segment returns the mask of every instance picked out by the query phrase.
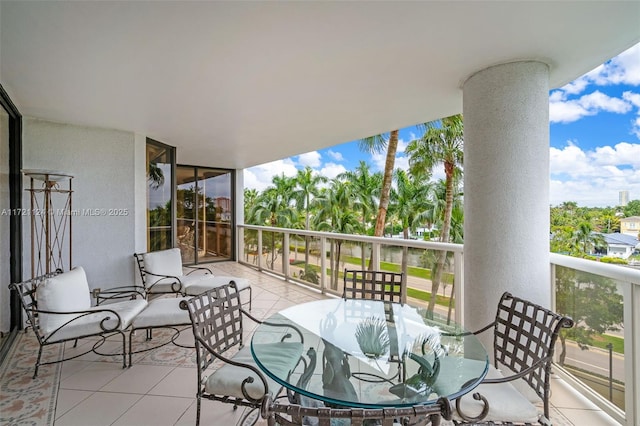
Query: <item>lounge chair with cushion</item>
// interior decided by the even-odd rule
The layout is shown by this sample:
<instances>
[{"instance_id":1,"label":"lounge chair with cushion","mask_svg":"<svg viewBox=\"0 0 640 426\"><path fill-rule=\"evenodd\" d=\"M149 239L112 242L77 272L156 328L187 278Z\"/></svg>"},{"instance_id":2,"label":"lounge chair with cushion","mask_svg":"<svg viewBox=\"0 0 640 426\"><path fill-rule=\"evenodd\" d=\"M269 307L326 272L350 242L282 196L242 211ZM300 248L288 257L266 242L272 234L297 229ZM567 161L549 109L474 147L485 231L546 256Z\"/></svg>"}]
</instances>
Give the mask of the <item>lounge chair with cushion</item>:
<instances>
[{"instance_id":1,"label":"lounge chair with cushion","mask_svg":"<svg viewBox=\"0 0 640 426\"><path fill-rule=\"evenodd\" d=\"M194 296L233 281L238 291L249 291L249 300L242 303L248 305L251 311L252 290L248 280L240 277L213 275L210 269L204 267L188 266L183 265L179 247L158 251L134 254L143 284L149 296L171 293L187 296ZM190 270L185 274L185 269Z\"/></svg>"},{"instance_id":2,"label":"lounge chair with cushion","mask_svg":"<svg viewBox=\"0 0 640 426\"><path fill-rule=\"evenodd\" d=\"M110 356L115 354L101 354L98 349L108 336L117 335L122 336L122 352L117 354L123 356L123 367L126 367L126 338L125 331L129 329L134 319L147 305L144 294L133 289L127 292L121 300L112 303L95 306L91 305L91 294L84 269L79 266L67 272L58 272L41 276L19 283L13 283L9 287L17 293L26 315L26 322L33 330L40 345L35 366L34 379L37 375L39 366L73 359L90 352ZM48 362L41 362L43 346L73 341L94 336L100 337L89 350L70 357Z\"/></svg>"}]
</instances>

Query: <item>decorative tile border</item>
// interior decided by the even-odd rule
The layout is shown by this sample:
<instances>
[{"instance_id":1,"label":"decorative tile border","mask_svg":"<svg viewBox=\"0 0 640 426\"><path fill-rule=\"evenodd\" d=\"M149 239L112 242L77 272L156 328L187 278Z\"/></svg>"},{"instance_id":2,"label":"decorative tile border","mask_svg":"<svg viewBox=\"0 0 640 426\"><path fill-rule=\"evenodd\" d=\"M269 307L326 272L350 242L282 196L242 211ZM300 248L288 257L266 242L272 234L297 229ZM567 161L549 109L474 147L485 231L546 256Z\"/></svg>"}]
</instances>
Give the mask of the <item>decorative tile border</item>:
<instances>
[{"instance_id":1,"label":"decorative tile border","mask_svg":"<svg viewBox=\"0 0 640 426\"><path fill-rule=\"evenodd\" d=\"M50 425L54 423L56 406L62 363L40 366L37 378L33 379L34 368L39 346L35 336L30 332L20 332L6 356L3 363L0 367L0 424L45 425ZM42 357L43 361L53 360L62 358L64 344L44 347Z\"/></svg>"}]
</instances>

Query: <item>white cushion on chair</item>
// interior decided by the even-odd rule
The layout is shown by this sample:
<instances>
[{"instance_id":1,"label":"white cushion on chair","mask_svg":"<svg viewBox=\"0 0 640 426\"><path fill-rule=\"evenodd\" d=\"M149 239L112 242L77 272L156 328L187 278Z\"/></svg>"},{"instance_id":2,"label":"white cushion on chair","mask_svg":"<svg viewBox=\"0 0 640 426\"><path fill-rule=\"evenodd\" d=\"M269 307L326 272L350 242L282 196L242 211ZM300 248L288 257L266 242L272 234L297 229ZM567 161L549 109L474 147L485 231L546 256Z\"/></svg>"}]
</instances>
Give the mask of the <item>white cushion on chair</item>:
<instances>
[{"instance_id":1,"label":"white cushion on chair","mask_svg":"<svg viewBox=\"0 0 640 426\"><path fill-rule=\"evenodd\" d=\"M211 394L232 396L245 399L241 387L243 380L250 376L254 378L253 382L246 385L247 391L252 398L260 399L265 393L264 385L257 375L246 368L225 364L207 378L205 385L205 391ZM273 370L274 364L278 361L277 371L272 371L280 377L283 377L294 369L302 356L303 348L302 342L279 342L277 343L261 344L261 358L266 354L271 354L272 360L264 360ZM231 359L235 361L256 366L249 347L245 346ZM268 389L275 393L281 386L267 376Z\"/></svg>"},{"instance_id":2,"label":"white cushion on chair","mask_svg":"<svg viewBox=\"0 0 640 426\"><path fill-rule=\"evenodd\" d=\"M158 275L181 276L183 275L181 253L179 248L174 248L165 250L153 252L144 253L143 256L144 267L145 271Z\"/></svg>"},{"instance_id":3,"label":"white cushion on chair","mask_svg":"<svg viewBox=\"0 0 640 426\"><path fill-rule=\"evenodd\" d=\"M36 290L36 298L39 310L53 311L58 312L80 311L89 309L91 306L91 301L90 292L85 272L83 268L78 266L69 271L47 279L45 282L39 285ZM79 315L75 314L63 315L45 314L39 314L39 324L41 329L44 334L48 334Z\"/></svg>"},{"instance_id":4,"label":"white cushion on chair","mask_svg":"<svg viewBox=\"0 0 640 426\"><path fill-rule=\"evenodd\" d=\"M181 309L179 305L181 301L189 299L187 298L162 298L152 300L139 315L134 318L133 323L134 328L160 327L162 326L185 325L191 323L188 311Z\"/></svg>"},{"instance_id":5,"label":"white cushion on chair","mask_svg":"<svg viewBox=\"0 0 640 426\"><path fill-rule=\"evenodd\" d=\"M472 398L472 394L478 392L488 400L489 406L489 411L486 417L482 419L483 422L490 421L510 421L516 423L536 423L541 415L537 408L511 384L507 383L491 384L484 384L480 385L461 399L461 408L462 412L469 416L477 416L481 412L484 405L482 401L477 401ZM497 378L504 377L500 371L491 366L485 378ZM453 415L454 420L462 420L456 410Z\"/></svg>"}]
</instances>

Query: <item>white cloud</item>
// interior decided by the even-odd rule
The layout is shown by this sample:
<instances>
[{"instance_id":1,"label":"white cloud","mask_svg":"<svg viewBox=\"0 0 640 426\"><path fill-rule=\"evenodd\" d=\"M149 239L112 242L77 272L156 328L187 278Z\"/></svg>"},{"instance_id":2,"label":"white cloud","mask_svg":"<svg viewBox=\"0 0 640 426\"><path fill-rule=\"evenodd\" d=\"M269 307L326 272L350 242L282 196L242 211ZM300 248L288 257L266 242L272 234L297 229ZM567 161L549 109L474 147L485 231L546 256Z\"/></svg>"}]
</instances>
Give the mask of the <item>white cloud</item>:
<instances>
[{"instance_id":1,"label":"white cloud","mask_svg":"<svg viewBox=\"0 0 640 426\"><path fill-rule=\"evenodd\" d=\"M634 144L623 142L611 147L607 146L599 147L591 151L584 151L571 141L562 149L550 148L550 168L551 172L550 193L550 201L552 205L557 205L565 201L574 201L583 206L617 206L619 190L629 190L632 199L640 198L640 144Z\"/></svg>"},{"instance_id":2,"label":"white cloud","mask_svg":"<svg viewBox=\"0 0 640 426\"><path fill-rule=\"evenodd\" d=\"M634 46L602 65L586 75L590 80L599 85L622 84L626 84L635 86L640 85L640 42Z\"/></svg>"},{"instance_id":3,"label":"white cloud","mask_svg":"<svg viewBox=\"0 0 640 426\"><path fill-rule=\"evenodd\" d=\"M621 114L627 113L632 109L633 105L629 100L611 97L599 91L596 91L576 99L564 101L554 101L550 96L549 116L550 122L557 122L566 123L576 121L585 116L591 116L603 111Z\"/></svg>"},{"instance_id":4,"label":"white cloud","mask_svg":"<svg viewBox=\"0 0 640 426\"><path fill-rule=\"evenodd\" d=\"M321 158L321 154L316 151L312 151L298 156L298 163L304 167L308 166L312 168L318 168L322 163Z\"/></svg>"},{"instance_id":5,"label":"white cloud","mask_svg":"<svg viewBox=\"0 0 640 426\"><path fill-rule=\"evenodd\" d=\"M321 176L325 176L328 179L332 179L338 176L338 175L347 171L345 167L342 165L334 163L326 163L318 172Z\"/></svg>"},{"instance_id":6,"label":"white cloud","mask_svg":"<svg viewBox=\"0 0 640 426\"><path fill-rule=\"evenodd\" d=\"M294 163L289 159L285 159L259 165L244 170L244 188L263 190L272 184L273 176L284 174L285 176L294 177L297 173L297 169Z\"/></svg>"},{"instance_id":7,"label":"white cloud","mask_svg":"<svg viewBox=\"0 0 640 426\"><path fill-rule=\"evenodd\" d=\"M328 153L328 155L336 161L344 161L344 157L343 157L342 153L331 150L329 150Z\"/></svg>"},{"instance_id":8,"label":"white cloud","mask_svg":"<svg viewBox=\"0 0 640 426\"><path fill-rule=\"evenodd\" d=\"M631 125L631 133L640 139L640 93L636 93L628 91L623 92L623 99L629 102L637 108L637 116L632 120Z\"/></svg>"},{"instance_id":9,"label":"white cloud","mask_svg":"<svg viewBox=\"0 0 640 426\"><path fill-rule=\"evenodd\" d=\"M550 122L568 123L576 121L586 116L592 116L602 112L608 112L620 114L629 112L635 107L640 116L640 100L636 98L640 95L630 92L625 92L621 98L611 97L598 91L586 94L578 98L574 97L582 93L592 84L603 86L617 85L621 84L635 86L640 85L640 42L634 46L612 59L579 78L557 90L552 91L549 98L550 103L549 112ZM635 120L632 124L631 132L640 138L640 125L639 120Z\"/></svg>"}]
</instances>

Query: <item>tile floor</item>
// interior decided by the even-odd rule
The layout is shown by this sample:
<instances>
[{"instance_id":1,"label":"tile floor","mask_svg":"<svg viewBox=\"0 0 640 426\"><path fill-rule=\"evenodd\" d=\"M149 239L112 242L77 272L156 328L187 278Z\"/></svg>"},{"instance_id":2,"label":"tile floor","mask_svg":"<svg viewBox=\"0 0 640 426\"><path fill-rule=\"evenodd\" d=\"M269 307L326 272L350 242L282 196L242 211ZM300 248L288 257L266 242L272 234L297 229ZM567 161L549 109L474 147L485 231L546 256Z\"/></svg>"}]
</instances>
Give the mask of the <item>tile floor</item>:
<instances>
[{"instance_id":1,"label":"tile floor","mask_svg":"<svg viewBox=\"0 0 640 426\"><path fill-rule=\"evenodd\" d=\"M122 369L121 359L105 361L104 357L88 355L63 363L55 417L55 426L88 425L140 426L145 425L194 425L196 416L195 391L196 373L193 360L179 349L158 353L150 352L135 356L132 368ZM319 294L235 263L211 264L215 274L248 277L252 282L254 299L252 313L259 318L265 318L285 307L323 297ZM555 425L614 425L618 424L584 399L559 378L554 378L552 385L553 420ZM242 407L235 411L229 405L210 401L202 401L201 425L225 426L239 424L245 412ZM187 344L191 334L188 329L178 340ZM257 425L265 425L264 420L259 420Z\"/></svg>"}]
</instances>

